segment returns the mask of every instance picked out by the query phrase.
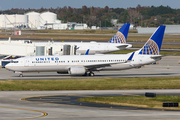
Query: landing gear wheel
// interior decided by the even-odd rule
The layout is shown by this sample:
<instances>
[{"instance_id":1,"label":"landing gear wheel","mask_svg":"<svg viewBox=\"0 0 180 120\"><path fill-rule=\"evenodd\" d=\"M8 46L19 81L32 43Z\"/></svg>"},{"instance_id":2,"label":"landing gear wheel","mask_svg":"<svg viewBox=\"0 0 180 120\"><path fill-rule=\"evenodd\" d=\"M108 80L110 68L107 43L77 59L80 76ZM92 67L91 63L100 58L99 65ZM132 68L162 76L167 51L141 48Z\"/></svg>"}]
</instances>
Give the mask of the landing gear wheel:
<instances>
[{"instance_id":1,"label":"landing gear wheel","mask_svg":"<svg viewBox=\"0 0 180 120\"><path fill-rule=\"evenodd\" d=\"M89 75L90 76L94 76L94 73L90 72Z\"/></svg>"},{"instance_id":2,"label":"landing gear wheel","mask_svg":"<svg viewBox=\"0 0 180 120\"><path fill-rule=\"evenodd\" d=\"M20 74L19 77L23 77L23 74Z\"/></svg>"}]
</instances>

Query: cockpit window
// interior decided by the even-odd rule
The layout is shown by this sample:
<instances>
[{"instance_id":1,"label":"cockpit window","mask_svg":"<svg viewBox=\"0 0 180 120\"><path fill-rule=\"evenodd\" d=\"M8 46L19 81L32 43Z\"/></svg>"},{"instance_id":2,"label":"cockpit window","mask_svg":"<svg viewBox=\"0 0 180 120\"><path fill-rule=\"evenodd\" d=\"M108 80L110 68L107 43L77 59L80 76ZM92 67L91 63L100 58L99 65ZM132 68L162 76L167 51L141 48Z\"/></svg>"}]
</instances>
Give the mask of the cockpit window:
<instances>
[{"instance_id":1,"label":"cockpit window","mask_svg":"<svg viewBox=\"0 0 180 120\"><path fill-rule=\"evenodd\" d=\"M18 63L18 61L12 61L9 63Z\"/></svg>"}]
</instances>

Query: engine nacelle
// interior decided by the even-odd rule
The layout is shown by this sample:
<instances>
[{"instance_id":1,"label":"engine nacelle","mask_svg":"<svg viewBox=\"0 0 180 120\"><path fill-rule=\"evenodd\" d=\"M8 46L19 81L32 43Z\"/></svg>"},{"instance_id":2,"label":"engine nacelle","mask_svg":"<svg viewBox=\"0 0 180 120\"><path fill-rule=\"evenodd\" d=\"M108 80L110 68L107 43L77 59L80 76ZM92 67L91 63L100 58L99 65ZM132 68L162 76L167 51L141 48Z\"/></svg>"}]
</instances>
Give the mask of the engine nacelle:
<instances>
[{"instance_id":1,"label":"engine nacelle","mask_svg":"<svg viewBox=\"0 0 180 120\"><path fill-rule=\"evenodd\" d=\"M69 74L72 75L84 75L86 71L86 69L82 66L73 66L75 67L70 67L68 71Z\"/></svg>"}]
</instances>

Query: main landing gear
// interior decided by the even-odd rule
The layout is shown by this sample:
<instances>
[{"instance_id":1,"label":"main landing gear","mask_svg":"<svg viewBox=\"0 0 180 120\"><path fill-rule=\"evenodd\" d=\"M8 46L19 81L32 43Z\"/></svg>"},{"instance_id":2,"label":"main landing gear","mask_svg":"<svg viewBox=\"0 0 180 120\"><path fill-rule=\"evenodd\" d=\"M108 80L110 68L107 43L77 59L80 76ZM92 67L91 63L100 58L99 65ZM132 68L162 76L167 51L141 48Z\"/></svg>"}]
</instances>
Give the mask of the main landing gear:
<instances>
[{"instance_id":1,"label":"main landing gear","mask_svg":"<svg viewBox=\"0 0 180 120\"><path fill-rule=\"evenodd\" d=\"M23 77L23 74L20 74L19 77Z\"/></svg>"},{"instance_id":2,"label":"main landing gear","mask_svg":"<svg viewBox=\"0 0 180 120\"><path fill-rule=\"evenodd\" d=\"M95 73L91 72L90 71L89 76L94 76L94 74Z\"/></svg>"},{"instance_id":3,"label":"main landing gear","mask_svg":"<svg viewBox=\"0 0 180 120\"><path fill-rule=\"evenodd\" d=\"M92 76L93 78L94 74L95 73L91 72L88 74L87 72L83 75L81 76L88 76L86 75Z\"/></svg>"}]
</instances>

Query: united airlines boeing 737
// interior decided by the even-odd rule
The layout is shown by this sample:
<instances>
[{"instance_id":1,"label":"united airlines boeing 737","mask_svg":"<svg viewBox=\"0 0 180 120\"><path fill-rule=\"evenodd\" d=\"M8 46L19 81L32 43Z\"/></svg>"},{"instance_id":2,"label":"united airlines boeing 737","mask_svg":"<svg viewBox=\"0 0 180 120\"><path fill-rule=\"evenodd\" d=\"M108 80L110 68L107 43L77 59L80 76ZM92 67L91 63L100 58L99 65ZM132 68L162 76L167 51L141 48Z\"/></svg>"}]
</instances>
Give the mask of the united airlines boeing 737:
<instances>
[{"instance_id":1,"label":"united airlines boeing 737","mask_svg":"<svg viewBox=\"0 0 180 120\"><path fill-rule=\"evenodd\" d=\"M159 60L161 60L162 55L159 55L163 38L165 29L165 28L164 24L158 28L145 44L142 48L134 52L127 54L122 54L100 55L78 55L80 56L75 55L71 56L72 55L62 56L41 56L25 57L14 60L10 63L5 66L7 69L15 72L20 74L21 77L23 72L45 72L54 71L61 74L66 73L72 75L85 75L89 74L90 76L94 76L94 71L105 71L118 70L122 70L142 67L140 66L151 64Z\"/></svg>"}]
</instances>

